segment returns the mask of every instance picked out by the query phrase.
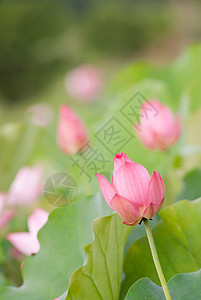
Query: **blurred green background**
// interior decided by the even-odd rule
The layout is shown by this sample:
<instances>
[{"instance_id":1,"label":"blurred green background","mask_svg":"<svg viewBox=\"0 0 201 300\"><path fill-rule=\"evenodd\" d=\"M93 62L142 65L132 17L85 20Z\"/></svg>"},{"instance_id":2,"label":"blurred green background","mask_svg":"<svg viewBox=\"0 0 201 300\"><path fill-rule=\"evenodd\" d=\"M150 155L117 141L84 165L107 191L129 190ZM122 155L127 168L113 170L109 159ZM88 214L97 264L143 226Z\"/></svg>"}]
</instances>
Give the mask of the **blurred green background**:
<instances>
[{"instance_id":1,"label":"blurred green background","mask_svg":"<svg viewBox=\"0 0 201 300\"><path fill-rule=\"evenodd\" d=\"M48 165L54 165L54 170L64 171L71 170L72 164L65 155L61 154L56 144L55 135L59 105L66 102L85 120L89 128L92 141L96 132L121 104L128 100L136 90L144 91L146 97L157 96L176 110L185 86L188 81L178 62L176 70L180 71L185 78L181 78L170 62L182 52L192 42L199 41L201 36L200 11L201 5L200 1L158 1L134 0L117 1L45 0L1 0L0 6L0 122L2 126L0 134L0 149L1 161L0 168L1 190L7 190L19 168L26 164L34 164L42 161ZM65 90L64 79L69 70L81 64L94 64L102 73L104 87L98 101L89 105L77 103L71 99ZM46 131L31 124L27 111L34 103L46 103L51 105L54 111L54 118L53 123ZM140 65L121 72L130 62L143 61ZM156 82L144 82L134 89L130 88L137 82L142 81L146 78L150 78ZM156 65L155 69L143 63L145 60ZM142 151L140 145L135 148L136 155ZM194 88L192 94L196 97L199 90ZM196 87L198 87L197 76L195 72ZM160 71L161 66L165 66L164 72ZM151 160L147 154L147 164ZM176 78L175 82L172 76L172 71ZM142 155L137 158L142 160ZM194 63L198 67L199 63Z\"/></svg>"},{"instance_id":2,"label":"blurred green background","mask_svg":"<svg viewBox=\"0 0 201 300\"><path fill-rule=\"evenodd\" d=\"M148 58L164 62L171 57L176 56L183 47L191 41L199 39L201 35L200 14L200 1L187 2L173 1L120 0L114 1L101 1L89 0L85 1L49 0L0 0L0 98L2 104L11 106L17 103L34 102L41 93L48 90L57 80L62 78L69 69L81 63L93 63L99 66L105 71L105 75L113 73L124 63L137 58Z\"/></svg>"}]
</instances>

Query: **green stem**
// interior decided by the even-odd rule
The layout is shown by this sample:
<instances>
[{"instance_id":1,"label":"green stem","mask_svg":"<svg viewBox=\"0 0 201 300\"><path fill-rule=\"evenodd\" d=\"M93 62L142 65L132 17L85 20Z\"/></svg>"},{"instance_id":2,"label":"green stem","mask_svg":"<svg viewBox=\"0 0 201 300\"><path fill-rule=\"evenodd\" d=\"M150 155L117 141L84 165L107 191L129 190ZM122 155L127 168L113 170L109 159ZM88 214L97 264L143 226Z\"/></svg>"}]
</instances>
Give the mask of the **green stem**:
<instances>
[{"instance_id":1,"label":"green stem","mask_svg":"<svg viewBox=\"0 0 201 300\"><path fill-rule=\"evenodd\" d=\"M159 278L163 289L166 300L171 300L171 298L166 281L161 267L159 259L155 245L152 233L150 228L149 223L147 219L143 219L146 231L146 232L150 247L154 262L158 275Z\"/></svg>"}]
</instances>

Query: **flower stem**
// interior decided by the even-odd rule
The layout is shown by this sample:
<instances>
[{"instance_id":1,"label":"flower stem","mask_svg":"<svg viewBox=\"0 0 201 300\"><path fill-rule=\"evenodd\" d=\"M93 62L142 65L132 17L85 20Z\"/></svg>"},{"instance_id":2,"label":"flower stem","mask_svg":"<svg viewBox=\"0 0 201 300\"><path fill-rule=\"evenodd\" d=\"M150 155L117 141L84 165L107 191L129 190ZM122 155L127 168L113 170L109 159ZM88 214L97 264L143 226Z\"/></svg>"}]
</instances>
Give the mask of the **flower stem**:
<instances>
[{"instance_id":1,"label":"flower stem","mask_svg":"<svg viewBox=\"0 0 201 300\"><path fill-rule=\"evenodd\" d=\"M143 219L146 231L146 232L150 247L154 262L158 275L159 278L163 289L166 300L171 300L171 298L166 281L161 267L159 259L155 245L152 233L150 228L149 223L147 219Z\"/></svg>"}]
</instances>

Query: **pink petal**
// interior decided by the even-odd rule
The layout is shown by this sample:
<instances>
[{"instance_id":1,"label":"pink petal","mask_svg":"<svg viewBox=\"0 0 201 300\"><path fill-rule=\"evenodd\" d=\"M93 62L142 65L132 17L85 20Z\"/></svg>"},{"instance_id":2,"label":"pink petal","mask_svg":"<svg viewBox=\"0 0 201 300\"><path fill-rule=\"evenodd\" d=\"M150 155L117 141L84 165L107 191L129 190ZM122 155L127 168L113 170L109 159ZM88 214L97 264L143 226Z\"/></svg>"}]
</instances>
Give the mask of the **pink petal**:
<instances>
[{"instance_id":1,"label":"pink petal","mask_svg":"<svg viewBox=\"0 0 201 300\"><path fill-rule=\"evenodd\" d=\"M114 187L114 175L112 175L111 182L112 187Z\"/></svg>"},{"instance_id":2,"label":"pink petal","mask_svg":"<svg viewBox=\"0 0 201 300\"><path fill-rule=\"evenodd\" d=\"M39 240L38 242L37 235L38 232L47 221L48 219L48 212L42 209L38 208L36 209L35 209L33 213L28 219L28 227L30 231L31 232L21 232L11 233L7 235L7 239L21 252L26 255L31 255L32 253L36 253L39 251L40 247Z\"/></svg>"},{"instance_id":3,"label":"pink petal","mask_svg":"<svg viewBox=\"0 0 201 300\"><path fill-rule=\"evenodd\" d=\"M126 221L123 222L125 225L132 226L139 224L142 218L139 218L139 219L132 223L130 223Z\"/></svg>"},{"instance_id":4,"label":"pink petal","mask_svg":"<svg viewBox=\"0 0 201 300\"><path fill-rule=\"evenodd\" d=\"M163 193L163 197L165 193L165 187L164 182L161 175L160 174L159 172L158 174L162 188Z\"/></svg>"},{"instance_id":5,"label":"pink petal","mask_svg":"<svg viewBox=\"0 0 201 300\"><path fill-rule=\"evenodd\" d=\"M125 224L129 225L137 223L141 220L142 216L140 216L140 212L139 208L132 203L126 199L117 194L115 194L112 199L111 202L111 206L114 211L116 211L119 216L126 222Z\"/></svg>"},{"instance_id":6,"label":"pink petal","mask_svg":"<svg viewBox=\"0 0 201 300\"><path fill-rule=\"evenodd\" d=\"M37 200L42 190L42 168L39 166L35 166L33 167L24 167L19 170L15 178L12 183L7 195L7 204L11 206L22 205L27 205L31 204Z\"/></svg>"},{"instance_id":7,"label":"pink petal","mask_svg":"<svg viewBox=\"0 0 201 300\"><path fill-rule=\"evenodd\" d=\"M114 188L112 186L109 182L103 175L96 173L96 176L102 193L105 200L110 207L111 207L110 203L113 196L114 196L115 192Z\"/></svg>"},{"instance_id":8,"label":"pink petal","mask_svg":"<svg viewBox=\"0 0 201 300\"><path fill-rule=\"evenodd\" d=\"M147 196L147 198L146 202L148 206L151 203L156 205L157 208L164 197L165 189L165 188L163 180L160 174L155 171L154 171L151 178L149 185Z\"/></svg>"},{"instance_id":9,"label":"pink petal","mask_svg":"<svg viewBox=\"0 0 201 300\"><path fill-rule=\"evenodd\" d=\"M142 165L132 162L133 163L127 162L125 162L125 163L121 165L122 166L118 168L117 172L114 172L113 177L113 181L114 187L117 193L123 197L127 199L133 203L138 206L143 206L146 204L146 200L149 182L150 182L150 176L147 170Z\"/></svg>"},{"instance_id":10,"label":"pink petal","mask_svg":"<svg viewBox=\"0 0 201 300\"><path fill-rule=\"evenodd\" d=\"M145 210L143 214L143 217L147 219L151 219L156 213L157 212L157 208L156 204L150 203L146 209Z\"/></svg>"},{"instance_id":11,"label":"pink petal","mask_svg":"<svg viewBox=\"0 0 201 300\"><path fill-rule=\"evenodd\" d=\"M33 235L37 236L38 231L44 226L48 219L49 213L43 209L37 208L37 210L36 208L30 217L29 215L28 222L28 226L30 233L35 234Z\"/></svg>"},{"instance_id":12,"label":"pink petal","mask_svg":"<svg viewBox=\"0 0 201 300\"><path fill-rule=\"evenodd\" d=\"M38 241L37 237L34 236L27 232L19 232L15 233L11 233L7 235L7 239L22 253L29 256L30 255L39 251L40 247L39 241Z\"/></svg>"}]
</instances>

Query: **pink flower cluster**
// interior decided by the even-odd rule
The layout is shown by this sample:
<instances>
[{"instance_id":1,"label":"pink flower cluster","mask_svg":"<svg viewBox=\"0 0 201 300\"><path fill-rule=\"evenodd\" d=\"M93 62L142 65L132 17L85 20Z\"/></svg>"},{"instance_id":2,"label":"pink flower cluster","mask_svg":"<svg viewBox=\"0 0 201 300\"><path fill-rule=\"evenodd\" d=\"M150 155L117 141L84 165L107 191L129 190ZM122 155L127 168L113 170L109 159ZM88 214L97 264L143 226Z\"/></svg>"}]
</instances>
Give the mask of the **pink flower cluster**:
<instances>
[{"instance_id":1,"label":"pink flower cluster","mask_svg":"<svg viewBox=\"0 0 201 300\"><path fill-rule=\"evenodd\" d=\"M24 167L19 170L10 187L9 191L6 193L0 192L0 228L2 228L7 225L7 224L12 218L15 214L14 207L19 206L30 205L34 203L38 198L42 190L42 186L41 182L42 178L42 170L38 165L33 167Z\"/></svg>"},{"instance_id":2,"label":"pink flower cluster","mask_svg":"<svg viewBox=\"0 0 201 300\"><path fill-rule=\"evenodd\" d=\"M20 169L16 175L7 193L0 193L0 229L6 226L16 213L15 212L15 206L24 206L33 205L38 199L42 191L42 169L38 165L33 167L24 167ZM17 250L26 255L30 255L39 251L40 246L39 242L37 238L37 234L40 229L47 222L48 216L48 212L42 209L36 208L33 213L28 219L28 224L29 232L21 232L9 233L6 238L12 243Z\"/></svg>"}]
</instances>

